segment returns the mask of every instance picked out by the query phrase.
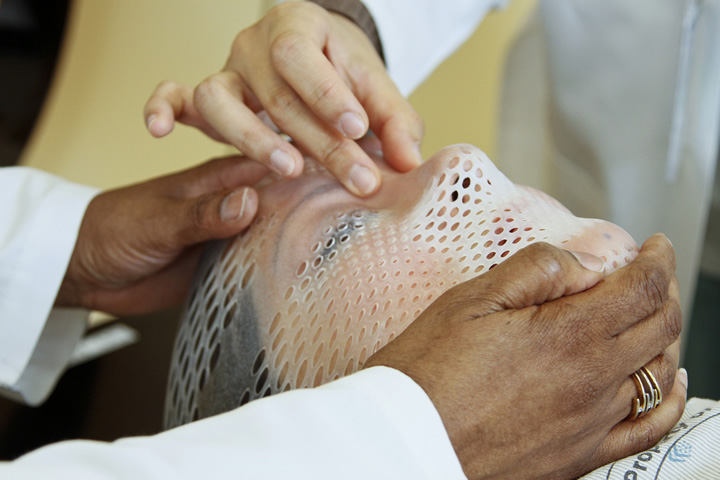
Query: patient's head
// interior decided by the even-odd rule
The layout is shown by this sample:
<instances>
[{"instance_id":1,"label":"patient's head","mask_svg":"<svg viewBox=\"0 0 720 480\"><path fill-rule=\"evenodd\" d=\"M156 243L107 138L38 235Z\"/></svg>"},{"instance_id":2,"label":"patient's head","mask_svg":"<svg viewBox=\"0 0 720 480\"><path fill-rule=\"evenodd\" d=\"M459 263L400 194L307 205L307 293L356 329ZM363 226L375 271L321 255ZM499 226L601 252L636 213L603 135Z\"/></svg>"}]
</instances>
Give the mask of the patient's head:
<instances>
[{"instance_id":1,"label":"patient's head","mask_svg":"<svg viewBox=\"0 0 720 480\"><path fill-rule=\"evenodd\" d=\"M233 408L253 399L290 389L319 385L358 370L368 357L400 333L436 298L451 287L485 272L531 242L544 241L569 250L589 252L605 259L607 271L621 267L637 255L637 245L621 228L604 221L577 218L552 198L533 189L517 186L503 176L481 151L467 144L445 148L411 173L400 174L383 167L383 186L375 196L363 200L350 194L325 171L309 161L304 175L295 179L272 180L259 187L260 209L254 223L239 237L212 245L206 252L182 321L173 357L166 408L166 426L172 426Z\"/></svg>"}]
</instances>

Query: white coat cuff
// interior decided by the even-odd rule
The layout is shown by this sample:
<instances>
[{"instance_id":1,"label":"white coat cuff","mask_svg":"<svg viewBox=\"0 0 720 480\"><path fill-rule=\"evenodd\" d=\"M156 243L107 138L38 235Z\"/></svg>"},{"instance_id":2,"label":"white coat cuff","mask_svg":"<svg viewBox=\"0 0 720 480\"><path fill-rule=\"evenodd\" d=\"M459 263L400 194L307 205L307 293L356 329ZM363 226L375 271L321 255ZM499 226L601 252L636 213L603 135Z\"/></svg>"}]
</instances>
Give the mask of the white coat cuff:
<instances>
[{"instance_id":1,"label":"white coat cuff","mask_svg":"<svg viewBox=\"0 0 720 480\"><path fill-rule=\"evenodd\" d=\"M0 334L0 385L17 393L26 369L30 368L35 372L57 370L56 375L61 373L70 354L67 345L79 339L78 329L85 324L85 315L76 311L66 311L51 315L51 311L73 251L80 225L88 204L97 193L96 189L68 182L47 173L23 167L7 167L0 172L0 185L4 191L0 195L10 208L0 215L0 225L5 231L0 234ZM50 344L50 337L40 339L47 333L58 346L47 352L42 352L38 347ZM56 320L64 329L52 327ZM30 396L37 399L37 391Z\"/></svg>"}]
</instances>

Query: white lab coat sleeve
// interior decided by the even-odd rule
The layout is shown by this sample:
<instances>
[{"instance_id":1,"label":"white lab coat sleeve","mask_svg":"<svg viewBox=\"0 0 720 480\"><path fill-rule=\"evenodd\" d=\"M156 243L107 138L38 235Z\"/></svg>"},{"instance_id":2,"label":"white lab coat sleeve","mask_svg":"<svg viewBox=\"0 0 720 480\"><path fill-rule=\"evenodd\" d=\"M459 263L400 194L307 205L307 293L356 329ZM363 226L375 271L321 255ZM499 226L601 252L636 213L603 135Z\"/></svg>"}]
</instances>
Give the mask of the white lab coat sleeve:
<instances>
[{"instance_id":1,"label":"white lab coat sleeve","mask_svg":"<svg viewBox=\"0 0 720 480\"><path fill-rule=\"evenodd\" d=\"M388 72L404 96L408 95L431 74L434 69L468 39L489 11L505 4L507 0L364 0L363 2L373 16L382 44Z\"/></svg>"},{"instance_id":2,"label":"white lab coat sleeve","mask_svg":"<svg viewBox=\"0 0 720 480\"><path fill-rule=\"evenodd\" d=\"M52 309L74 247L78 230L87 205L97 192L92 188L71 183L49 174L25 167L8 167L0 169L0 276L0 394L34 405L41 403L49 393L64 370L75 346L84 331L86 313L77 309Z\"/></svg>"},{"instance_id":3,"label":"white lab coat sleeve","mask_svg":"<svg viewBox=\"0 0 720 480\"><path fill-rule=\"evenodd\" d=\"M0 478L7 480L55 478L92 479L231 479L457 479L465 478L438 413L421 387L399 371L384 367L374 367L314 389L296 390L261 399L235 410L151 436L122 439L111 444L91 441L68 441L42 448L10 463L0 464Z\"/></svg>"}]
</instances>

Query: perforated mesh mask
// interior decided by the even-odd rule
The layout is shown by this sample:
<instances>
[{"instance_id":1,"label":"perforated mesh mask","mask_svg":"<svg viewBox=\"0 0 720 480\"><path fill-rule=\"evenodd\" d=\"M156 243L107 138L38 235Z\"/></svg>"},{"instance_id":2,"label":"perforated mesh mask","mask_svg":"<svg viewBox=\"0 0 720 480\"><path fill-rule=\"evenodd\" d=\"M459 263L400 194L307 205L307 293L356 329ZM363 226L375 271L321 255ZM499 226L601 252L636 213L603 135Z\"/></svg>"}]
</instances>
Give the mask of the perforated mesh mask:
<instances>
[{"instance_id":1,"label":"perforated mesh mask","mask_svg":"<svg viewBox=\"0 0 720 480\"><path fill-rule=\"evenodd\" d=\"M370 199L360 199L348 193L329 174L309 160L304 175L293 180L271 180L259 188L260 208L255 222L242 234L231 240L211 244L205 253L180 325L171 365L165 421L168 428L231 409L257 398L291 389L316 386L359 370L365 360L406 328L436 298L452 286L483 273L532 242L544 241L569 250L589 252L602 257L611 271L634 259L638 250L632 238L620 228L605 221L577 218L552 198L533 189L517 186L507 179L479 149L469 145L456 145L442 150L416 170L402 175L383 166L383 187Z\"/></svg>"}]
</instances>

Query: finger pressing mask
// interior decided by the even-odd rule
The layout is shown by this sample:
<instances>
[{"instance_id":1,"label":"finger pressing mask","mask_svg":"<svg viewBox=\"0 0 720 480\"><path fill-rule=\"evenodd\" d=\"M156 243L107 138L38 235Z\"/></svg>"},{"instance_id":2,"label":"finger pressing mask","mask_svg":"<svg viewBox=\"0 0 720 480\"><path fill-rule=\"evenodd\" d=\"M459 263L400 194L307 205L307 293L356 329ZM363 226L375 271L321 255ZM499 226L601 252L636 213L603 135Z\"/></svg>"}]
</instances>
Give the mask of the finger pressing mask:
<instances>
[{"instance_id":1,"label":"finger pressing mask","mask_svg":"<svg viewBox=\"0 0 720 480\"><path fill-rule=\"evenodd\" d=\"M252 400L286 390L316 386L357 371L366 359L405 329L434 299L456 284L480 275L531 243L543 241L568 250L593 254L603 259L608 273L630 262L638 253L637 245L624 230L606 221L577 218L552 198L536 190L511 183L481 151L469 144L447 147L412 172L403 175L381 165L383 184L377 195L363 199L351 195L326 171L307 158L305 174L295 179L271 179L258 187L260 208L253 224L237 238L212 244L206 250L180 325L173 355L166 406L167 428L229 410Z\"/></svg>"}]
</instances>

